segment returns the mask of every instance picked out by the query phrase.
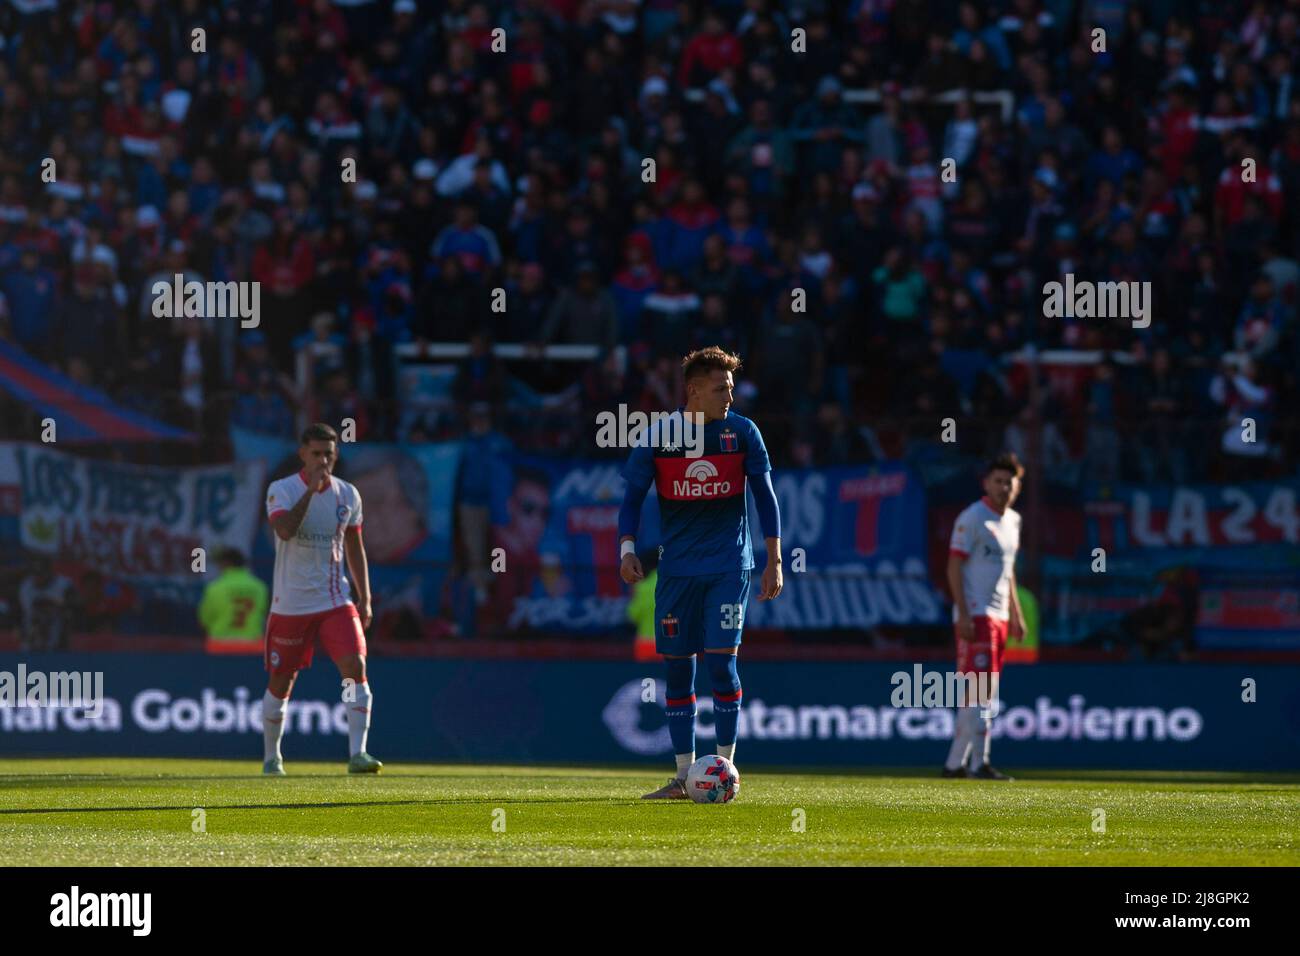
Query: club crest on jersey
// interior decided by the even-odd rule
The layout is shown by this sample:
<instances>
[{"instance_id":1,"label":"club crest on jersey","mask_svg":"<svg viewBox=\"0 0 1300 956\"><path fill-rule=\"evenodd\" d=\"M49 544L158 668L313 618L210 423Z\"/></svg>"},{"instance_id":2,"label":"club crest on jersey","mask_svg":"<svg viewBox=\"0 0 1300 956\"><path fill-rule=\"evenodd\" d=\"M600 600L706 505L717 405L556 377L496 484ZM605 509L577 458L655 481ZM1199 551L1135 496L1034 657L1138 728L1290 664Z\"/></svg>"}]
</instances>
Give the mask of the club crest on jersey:
<instances>
[{"instance_id":1,"label":"club crest on jersey","mask_svg":"<svg viewBox=\"0 0 1300 956\"><path fill-rule=\"evenodd\" d=\"M336 510L337 519L341 522L347 519L348 513L348 508L344 505L340 504Z\"/></svg>"},{"instance_id":2,"label":"club crest on jersey","mask_svg":"<svg viewBox=\"0 0 1300 956\"><path fill-rule=\"evenodd\" d=\"M734 452L738 450L738 435L733 431L727 429L719 434L720 447L722 452Z\"/></svg>"},{"instance_id":3,"label":"club crest on jersey","mask_svg":"<svg viewBox=\"0 0 1300 956\"><path fill-rule=\"evenodd\" d=\"M661 620L661 629L662 635L666 638L675 638L678 634L678 619L670 614Z\"/></svg>"}]
</instances>

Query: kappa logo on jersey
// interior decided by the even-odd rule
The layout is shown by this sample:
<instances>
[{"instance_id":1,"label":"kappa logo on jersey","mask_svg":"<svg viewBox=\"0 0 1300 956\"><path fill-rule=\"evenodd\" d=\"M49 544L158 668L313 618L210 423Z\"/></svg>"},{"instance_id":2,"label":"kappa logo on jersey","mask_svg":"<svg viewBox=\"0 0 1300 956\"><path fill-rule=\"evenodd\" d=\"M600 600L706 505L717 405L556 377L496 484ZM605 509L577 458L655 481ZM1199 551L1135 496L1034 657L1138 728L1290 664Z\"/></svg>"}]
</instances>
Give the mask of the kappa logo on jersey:
<instances>
[{"instance_id":1,"label":"kappa logo on jersey","mask_svg":"<svg viewBox=\"0 0 1300 956\"><path fill-rule=\"evenodd\" d=\"M738 436L735 432L728 429L719 434L720 447L722 452L736 452L738 449Z\"/></svg>"},{"instance_id":2,"label":"kappa logo on jersey","mask_svg":"<svg viewBox=\"0 0 1300 956\"><path fill-rule=\"evenodd\" d=\"M655 458L657 488L661 497L676 500L688 500L724 498L744 492L742 459L738 456L712 458L706 457L691 460L684 458Z\"/></svg>"},{"instance_id":3,"label":"kappa logo on jersey","mask_svg":"<svg viewBox=\"0 0 1300 956\"><path fill-rule=\"evenodd\" d=\"M662 633L665 638L673 638L677 636L678 632L678 620L671 614L661 620L661 625Z\"/></svg>"}]
</instances>

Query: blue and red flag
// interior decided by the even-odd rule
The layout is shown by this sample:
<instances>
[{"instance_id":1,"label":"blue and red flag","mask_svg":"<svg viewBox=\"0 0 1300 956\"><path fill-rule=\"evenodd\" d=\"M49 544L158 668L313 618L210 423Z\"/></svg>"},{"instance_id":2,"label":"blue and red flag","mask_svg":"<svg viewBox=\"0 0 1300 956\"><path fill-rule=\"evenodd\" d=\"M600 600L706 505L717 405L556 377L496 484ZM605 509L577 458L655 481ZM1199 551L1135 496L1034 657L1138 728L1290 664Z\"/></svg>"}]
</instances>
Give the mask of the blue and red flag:
<instances>
[{"instance_id":1,"label":"blue and red flag","mask_svg":"<svg viewBox=\"0 0 1300 956\"><path fill-rule=\"evenodd\" d=\"M194 441L198 438L190 432L166 424L115 403L102 392L75 382L9 343L0 342L0 385L16 399L57 422L59 441L72 443L121 442Z\"/></svg>"}]
</instances>

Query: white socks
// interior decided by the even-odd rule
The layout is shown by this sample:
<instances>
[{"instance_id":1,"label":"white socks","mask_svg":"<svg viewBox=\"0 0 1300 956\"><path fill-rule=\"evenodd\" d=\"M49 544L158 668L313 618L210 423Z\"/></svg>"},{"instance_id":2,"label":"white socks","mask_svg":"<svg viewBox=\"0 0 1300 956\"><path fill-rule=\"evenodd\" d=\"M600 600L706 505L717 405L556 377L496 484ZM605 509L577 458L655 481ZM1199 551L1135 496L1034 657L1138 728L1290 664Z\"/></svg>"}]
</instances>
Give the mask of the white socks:
<instances>
[{"instance_id":1,"label":"white socks","mask_svg":"<svg viewBox=\"0 0 1300 956\"><path fill-rule=\"evenodd\" d=\"M280 744L283 732L288 699L279 699L268 690L264 693L263 704L264 744L264 761L282 758Z\"/></svg>"},{"instance_id":2,"label":"white socks","mask_svg":"<svg viewBox=\"0 0 1300 956\"><path fill-rule=\"evenodd\" d=\"M350 755L353 756L365 750L369 728L373 696L368 681L364 681L355 685L356 691L356 701L347 703L347 715Z\"/></svg>"},{"instance_id":3,"label":"white socks","mask_svg":"<svg viewBox=\"0 0 1300 956\"><path fill-rule=\"evenodd\" d=\"M970 741L966 718L967 708L959 708L954 721L953 741L944 767L949 770L956 770L964 763L969 749Z\"/></svg>"},{"instance_id":4,"label":"white socks","mask_svg":"<svg viewBox=\"0 0 1300 956\"><path fill-rule=\"evenodd\" d=\"M692 752L684 754L675 754L677 769L676 778L685 781L690 766L695 762L695 753Z\"/></svg>"},{"instance_id":5,"label":"white socks","mask_svg":"<svg viewBox=\"0 0 1300 956\"><path fill-rule=\"evenodd\" d=\"M954 730L953 740L945 766L948 770L954 770L965 764L968 754L971 761L969 769L974 770L989 759L990 741L988 733L989 721L980 716L980 707L964 707L958 709Z\"/></svg>"},{"instance_id":6,"label":"white socks","mask_svg":"<svg viewBox=\"0 0 1300 956\"><path fill-rule=\"evenodd\" d=\"M734 762L734 753L736 744L734 743L730 745L719 745L717 748L717 753L721 756L729 760Z\"/></svg>"},{"instance_id":7,"label":"white socks","mask_svg":"<svg viewBox=\"0 0 1300 956\"><path fill-rule=\"evenodd\" d=\"M969 712L968 720L970 725L970 769L975 770L988 761L990 746L989 728L991 721L981 715L981 707L966 708Z\"/></svg>"},{"instance_id":8,"label":"white socks","mask_svg":"<svg viewBox=\"0 0 1300 956\"><path fill-rule=\"evenodd\" d=\"M365 750L368 735L373 696L368 681L356 684L356 701L346 703L350 755L354 756ZM275 697L268 689L263 698L264 762L278 758L282 759L281 746L288 700ZM680 774L685 777L685 770Z\"/></svg>"}]
</instances>

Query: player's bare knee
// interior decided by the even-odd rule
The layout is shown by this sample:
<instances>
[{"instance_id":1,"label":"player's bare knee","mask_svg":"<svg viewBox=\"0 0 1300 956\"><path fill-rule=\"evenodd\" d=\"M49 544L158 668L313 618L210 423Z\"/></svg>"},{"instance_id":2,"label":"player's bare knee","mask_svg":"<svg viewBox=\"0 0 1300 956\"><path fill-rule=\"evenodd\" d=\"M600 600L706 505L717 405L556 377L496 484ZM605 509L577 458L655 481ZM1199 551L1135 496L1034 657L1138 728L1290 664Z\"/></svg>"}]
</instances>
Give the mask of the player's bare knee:
<instances>
[{"instance_id":1,"label":"player's bare knee","mask_svg":"<svg viewBox=\"0 0 1300 956\"><path fill-rule=\"evenodd\" d=\"M360 655L353 655L339 659L338 665L342 678L362 682L366 680L365 656Z\"/></svg>"},{"instance_id":2,"label":"player's bare knee","mask_svg":"<svg viewBox=\"0 0 1300 956\"><path fill-rule=\"evenodd\" d=\"M284 699L290 696L296 680L297 672L289 674L272 674L268 681L268 689L274 696Z\"/></svg>"}]
</instances>

